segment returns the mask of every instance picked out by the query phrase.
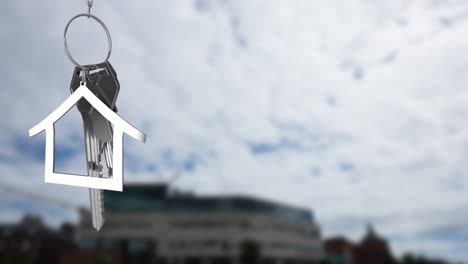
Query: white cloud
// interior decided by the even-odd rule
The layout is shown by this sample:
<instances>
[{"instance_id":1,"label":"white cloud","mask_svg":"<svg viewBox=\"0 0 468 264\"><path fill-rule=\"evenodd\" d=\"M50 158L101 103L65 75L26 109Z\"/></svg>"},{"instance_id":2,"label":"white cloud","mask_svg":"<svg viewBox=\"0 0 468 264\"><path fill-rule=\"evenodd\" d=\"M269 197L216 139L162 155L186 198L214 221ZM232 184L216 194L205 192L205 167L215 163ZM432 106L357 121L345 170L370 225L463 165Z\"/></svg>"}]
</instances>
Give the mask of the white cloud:
<instances>
[{"instance_id":1,"label":"white cloud","mask_svg":"<svg viewBox=\"0 0 468 264\"><path fill-rule=\"evenodd\" d=\"M145 1L96 1L93 10L110 28L115 43L111 60L117 71L121 89L117 103L120 115L148 133L148 141L143 145L126 137L125 150L138 166L156 165L156 171L131 170L127 161L127 179L165 179L191 158L195 160L195 170L184 174L176 184L203 193L240 193L257 195L308 207L314 210L326 234L344 232L356 238L367 221L375 221L384 235L407 234L408 242L392 244L398 252L440 247L437 254L462 259L467 256L452 251L458 244L450 241L428 241L426 246L417 238L417 234L468 221L468 215L454 213L467 208L466 142L468 134L464 131L468 109L465 103L468 80L465 73L468 23L465 18L468 4L462 1L317 1L210 1L196 5L188 1ZM68 18L86 9L84 3L9 1L0 17L3 65L0 72L4 85L0 106L3 116L0 153L19 162L0 162L6 180L44 193L53 189L59 196L73 188L41 184L43 168L40 160L22 159L22 150L10 142L15 136L22 135L63 101L69 94L69 79L74 67L63 54L61 34ZM91 61L105 53L105 39L97 26L82 20L70 34L73 51L81 61ZM78 148L69 138L81 130L81 118L65 119L57 143ZM272 152L254 155L250 148L254 144L274 147ZM76 190L79 204L87 204L86 190ZM79 167L74 156L69 160L68 169ZM36 143L44 138L24 139Z\"/></svg>"}]
</instances>

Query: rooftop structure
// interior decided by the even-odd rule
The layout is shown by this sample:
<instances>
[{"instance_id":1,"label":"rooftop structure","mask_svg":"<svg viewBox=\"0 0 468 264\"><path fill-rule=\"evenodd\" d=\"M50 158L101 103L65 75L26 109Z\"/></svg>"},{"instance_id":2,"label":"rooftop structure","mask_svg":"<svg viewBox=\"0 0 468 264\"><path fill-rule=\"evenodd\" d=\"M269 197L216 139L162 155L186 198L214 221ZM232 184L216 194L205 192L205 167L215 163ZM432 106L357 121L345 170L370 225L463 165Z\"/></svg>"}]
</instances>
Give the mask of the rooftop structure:
<instances>
[{"instance_id":1,"label":"rooftop structure","mask_svg":"<svg viewBox=\"0 0 468 264\"><path fill-rule=\"evenodd\" d=\"M255 245L258 247L259 259L262 263L318 263L325 258L320 239L320 232L312 213L308 210L248 196L199 196L186 193L174 192L165 185L157 184L153 185L126 185L123 192L105 192L106 220L103 228L98 232L92 229L88 216L83 215L79 230L81 245L85 248L99 248L103 249L120 248L123 253L125 263L143 263L157 260L161 263L171 263L176 262L194 264L239 263L242 256Z\"/></svg>"}]
</instances>

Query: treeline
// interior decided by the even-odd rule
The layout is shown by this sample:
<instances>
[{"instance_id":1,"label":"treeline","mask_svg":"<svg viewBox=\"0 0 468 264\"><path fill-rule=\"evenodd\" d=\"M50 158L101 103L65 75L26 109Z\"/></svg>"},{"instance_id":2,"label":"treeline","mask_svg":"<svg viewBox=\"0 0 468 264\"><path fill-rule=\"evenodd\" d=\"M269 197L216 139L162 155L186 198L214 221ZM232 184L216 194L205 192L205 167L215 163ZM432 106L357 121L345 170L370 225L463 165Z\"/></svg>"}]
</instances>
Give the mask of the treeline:
<instances>
[{"instance_id":1,"label":"treeline","mask_svg":"<svg viewBox=\"0 0 468 264\"><path fill-rule=\"evenodd\" d=\"M434 259L422 256L412 255L414 254L408 253L404 255L403 256L400 261L395 262L401 264L463 264L461 263L456 263L450 262L440 259Z\"/></svg>"}]
</instances>

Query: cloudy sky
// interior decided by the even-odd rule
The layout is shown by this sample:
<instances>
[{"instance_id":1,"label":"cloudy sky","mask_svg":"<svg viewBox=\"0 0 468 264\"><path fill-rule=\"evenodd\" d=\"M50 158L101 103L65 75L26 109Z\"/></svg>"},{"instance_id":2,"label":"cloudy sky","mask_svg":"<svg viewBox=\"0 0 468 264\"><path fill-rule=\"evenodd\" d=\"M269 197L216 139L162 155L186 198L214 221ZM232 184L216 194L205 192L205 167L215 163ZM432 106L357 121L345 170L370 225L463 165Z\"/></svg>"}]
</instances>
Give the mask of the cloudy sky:
<instances>
[{"instance_id":1,"label":"cloudy sky","mask_svg":"<svg viewBox=\"0 0 468 264\"><path fill-rule=\"evenodd\" d=\"M374 223L378 232L389 238L395 254L409 251L456 260L468 260L468 2L463 0L392 0L274 1L268 0L222 1L151 1L95 0L92 12L107 24L113 37L113 52L110 60L117 72L121 87L117 105L121 116L148 134L146 145L125 137L125 181L165 181L178 171L182 172L175 186L202 194L248 194L311 208L326 237L344 233L355 240L361 237L368 222ZM2 82L0 152L1 185L6 189L13 187L82 205L89 204L87 189L43 183L45 134L28 139L28 130L51 112L70 95L69 84L74 67L63 52L63 29L71 17L86 10L86 0L51 1L6 0L0 9L0 27L1 53L0 75ZM71 111L57 123L57 168L63 172L85 173L82 121L78 111ZM40 214L53 226L63 220L76 221L77 213L13 192L0 192L0 221L14 221L26 213ZM101 62L107 50L105 34L95 22L82 17L71 25L68 39L72 54L83 64Z\"/></svg>"}]
</instances>

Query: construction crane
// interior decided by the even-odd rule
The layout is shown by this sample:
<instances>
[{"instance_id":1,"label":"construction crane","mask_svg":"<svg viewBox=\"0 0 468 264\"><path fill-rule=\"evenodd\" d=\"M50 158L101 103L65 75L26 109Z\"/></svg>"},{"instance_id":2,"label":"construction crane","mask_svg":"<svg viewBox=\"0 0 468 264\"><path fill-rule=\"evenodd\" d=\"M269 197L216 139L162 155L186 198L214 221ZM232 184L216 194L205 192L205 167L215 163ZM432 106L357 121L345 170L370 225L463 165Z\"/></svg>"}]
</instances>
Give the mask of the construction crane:
<instances>
[{"instance_id":1,"label":"construction crane","mask_svg":"<svg viewBox=\"0 0 468 264\"><path fill-rule=\"evenodd\" d=\"M49 204L53 204L58 206L62 208L75 210L79 213L89 213L90 209L80 205L67 201L35 192L23 188L19 188L11 184L4 181L0 181L0 189L11 194L24 198L28 198L34 201L38 201L43 202ZM168 187L172 187L176 180L180 177L182 173L180 169L178 169L172 174L171 178L167 180Z\"/></svg>"},{"instance_id":2,"label":"construction crane","mask_svg":"<svg viewBox=\"0 0 468 264\"><path fill-rule=\"evenodd\" d=\"M0 184L0 189L16 196L20 196L24 198L28 198L35 201L39 201L44 202L50 204L54 204L58 206L63 208L75 210L79 212L86 211L90 210L83 207L83 206L59 199L45 195L37 193L24 189L16 187L3 181Z\"/></svg>"},{"instance_id":3,"label":"construction crane","mask_svg":"<svg viewBox=\"0 0 468 264\"><path fill-rule=\"evenodd\" d=\"M176 170L172 175L170 179L168 179L167 184L168 187L172 187L170 186L173 185L177 179L181 176L181 170L180 168Z\"/></svg>"}]
</instances>

